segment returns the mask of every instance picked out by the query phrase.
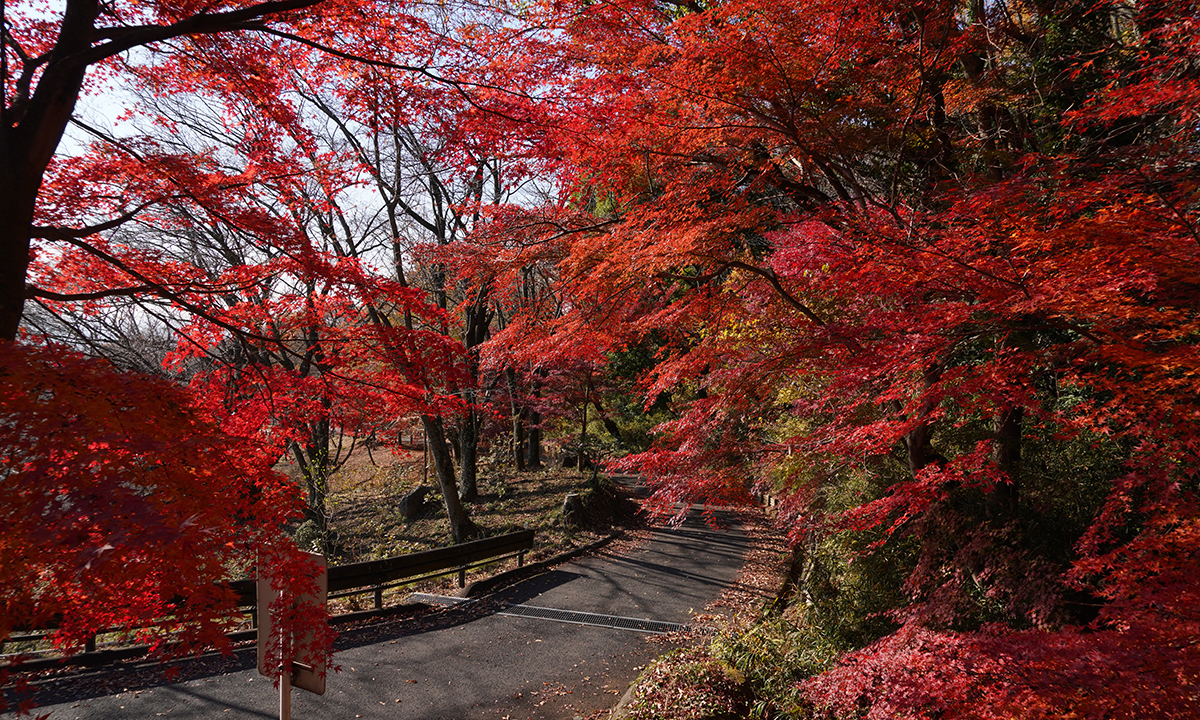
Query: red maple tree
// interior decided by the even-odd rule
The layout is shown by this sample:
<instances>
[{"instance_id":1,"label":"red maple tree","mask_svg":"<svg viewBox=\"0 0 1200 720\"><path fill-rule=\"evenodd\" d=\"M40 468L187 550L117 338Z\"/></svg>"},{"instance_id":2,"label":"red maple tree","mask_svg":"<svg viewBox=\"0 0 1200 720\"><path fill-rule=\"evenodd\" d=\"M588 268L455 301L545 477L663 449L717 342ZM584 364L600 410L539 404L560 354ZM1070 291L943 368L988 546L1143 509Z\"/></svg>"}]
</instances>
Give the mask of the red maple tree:
<instances>
[{"instance_id":1,"label":"red maple tree","mask_svg":"<svg viewBox=\"0 0 1200 720\"><path fill-rule=\"evenodd\" d=\"M294 572L297 587L303 587L308 573L281 528L296 512L298 499L286 478L271 470L277 455L253 437L233 435L195 404L185 389L168 381L113 370L108 364L59 347L35 348L4 344L3 407L4 485L0 510L6 529L0 548L4 592L0 604L0 637L22 629L56 628L50 638L64 653L76 652L99 631L127 630L156 650L181 654L212 646L229 647L224 635L235 621L236 596L219 582L248 570L255 559Z\"/></svg>"},{"instance_id":2,"label":"red maple tree","mask_svg":"<svg viewBox=\"0 0 1200 720\"><path fill-rule=\"evenodd\" d=\"M779 495L800 562L814 562L819 544L838 535L898 558L897 603L885 610L899 630L803 685L814 708L873 717L981 716L1020 713L1186 717L1195 714L1194 530L1196 526L1197 204L1193 178L1196 97L1192 4L912 2L631 2L572 5L558 16L559 56L570 65L570 103L551 103L568 191L539 231L540 244L557 243L556 277L570 310L537 337L567 343L602 332L616 348L652 333L668 340L664 357L649 377L649 398L667 390L691 399L678 419L661 427L657 447L622 464L649 474L665 512L678 500L723 504L756 491ZM529 234L531 225L515 212L514 233ZM1109 682L1130 690L1118 696L1101 689Z\"/></svg>"},{"instance_id":3,"label":"red maple tree","mask_svg":"<svg viewBox=\"0 0 1200 720\"><path fill-rule=\"evenodd\" d=\"M382 323L350 327L369 308L406 313L421 303L420 294L369 274L357 257L329 254L306 233L356 168L338 153L325 153L286 95L297 73L313 79L345 62L437 78L435 70L405 63L422 24L413 14L386 4L308 0L259 3L110 3L70 0L54 15L30 5L4 3L0 85L5 93L0 135L0 334L4 346L5 414L13 434L3 456L11 482L6 484L4 513L15 529L4 541L5 571L11 575L0 634L56 618L63 650L94 631L159 623L181 653L208 642L223 645L231 599L211 583L247 569L248 558L278 556L298 585L306 582L301 559L281 531L299 509L286 483L270 469L288 445L307 439L316 456L324 454L320 437L301 438L295 421L347 410L321 401L338 382L350 382L375 400L355 409L387 415L438 404L439 369L453 366L454 342L423 343ZM85 319L64 338L104 356L104 341L87 329L87 319L104 319L111 304L133 301L142 313L180 329L188 352L239 343L252 360L199 375L192 396L164 382L78 358L31 323L17 330L28 299L50 318L72 312ZM168 133L123 134L89 123L75 113L78 100L110 83L128 83L154 100L123 118L173 130L202 128L201 115L173 118L161 108L188 100L220 111L228 144L196 149ZM92 141L74 154L55 154L69 124ZM324 379L289 365L323 366ZM288 293L266 292L274 284L288 285ZM267 392L250 379L271 379ZM56 417L73 429L51 427Z\"/></svg>"}]
</instances>

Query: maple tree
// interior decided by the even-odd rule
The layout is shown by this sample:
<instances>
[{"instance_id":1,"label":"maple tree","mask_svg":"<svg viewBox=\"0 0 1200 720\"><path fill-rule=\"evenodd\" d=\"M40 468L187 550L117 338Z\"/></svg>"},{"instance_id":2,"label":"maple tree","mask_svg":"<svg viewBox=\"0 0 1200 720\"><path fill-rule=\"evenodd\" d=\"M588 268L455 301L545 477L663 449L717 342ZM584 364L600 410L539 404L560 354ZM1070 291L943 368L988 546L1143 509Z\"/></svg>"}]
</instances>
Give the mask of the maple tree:
<instances>
[{"instance_id":1,"label":"maple tree","mask_svg":"<svg viewBox=\"0 0 1200 720\"><path fill-rule=\"evenodd\" d=\"M6 424L18 434L6 448L5 517L22 518L5 542L5 566L14 581L0 633L58 617L60 646L69 652L78 638L111 627L137 629L156 622L177 652L223 642L231 598L210 584L245 569L247 556L284 565L298 587L307 582L304 561L281 531L299 509L290 486L269 468L289 451L296 455L310 489L307 514L321 520L331 432L370 433L392 418L417 410L430 417L461 415L461 405L442 392L458 366L458 342L410 324L412 319L445 326L444 316L405 282L372 272L351 236L328 231L346 216L336 206L358 169L343 151L324 150L287 95L298 76L315 82L359 63L438 80L426 67L404 65L427 26L400 6L307 1L252 4L100 3L70 0L57 16L23 3L2 4L4 116L0 128L0 246ZM190 396L164 382L82 361L48 338L47 326L100 355L110 354L88 323L128 311L137 323L152 318L170 328L180 345L170 360L192 382ZM151 129L122 135L75 115L79 97L110 82L142 89L144 99L122 122L146 118ZM75 437L24 438L32 413L74 424ZM455 493L452 472L447 500L459 540L474 531ZM54 155L69 124L91 142L73 154ZM173 102L216 112L207 128L200 113L167 113ZM37 533L29 528L56 513L78 514ZM19 329L22 312L31 298L41 314ZM410 325L395 327L388 314L400 314ZM188 132L212 144L187 145ZM98 563L87 553L122 560Z\"/></svg>"},{"instance_id":2,"label":"maple tree","mask_svg":"<svg viewBox=\"0 0 1200 720\"><path fill-rule=\"evenodd\" d=\"M115 373L101 362L80 360L67 348L52 344L40 349L15 343L25 301L30 297L52 302L90 301L145 292L184 304L215 289L189 269L96 237L131 221L149 203L185 195L219 210L231 181L213 168L168 153L149 156L144 142L114 143L107 165L92 158L54 156L69 123L91 130L73 114L84 89L114 76L131 48L161 49L161 43L245 29L279 28L313 20L301 12L315 2L228 3L198 8L185 3L117 4L72 0L54 12L29 3L0 4L0 82L4 100L0 120L0 342L3 346L5 483L3 496L5 597L0 636L53 621L55 643L66 652L77 651L81 640L105 629L128 629L168 652L187 652L202 646L225 647L233 597L214 583L247 568L248 557L282 567L301 590L311 579L306 564L282 534L282 524L296 509L281 478L270 469L276 458L254 438L224 429L176 387L140 375ZM85 287L39 287L28 282L30 264L62 256L70 263L72 252L86 257L98 273L80 280ZM328 652L329 637L321 635L307 651Z\"/></svg>"},{"instance_id":3,"label":"maple tree","mask_svg":"<svg viewBox=\"0 0 1200 720\"><path fill-rule=\"evenodd\" d=\"M340 316L357 329L342 336L359 335L358 348L376 347L372 362L381 363L417 389L404 395L409 403L392 403L387 414L374 413L374 437L383 438L386 419L407 413L420 417L456 541L478 533L463 505L476 495L476 451L486 391L481 390L474 350L489 332L490 282L468 283L473 265L455 246L468 243L486 204L498 202L521 172L501 139L488 132L469 132L470 124L459 122L465 104L457 88L416 86L394 72L396 68L349 60L340 63L331 80L294 71L289 86L308 115L320 118L308 132L325 151L306 151L309 170L296 173L297 177L333 176L329 166L339 162L346 187L331 186L328 180L305 191L288 194L310 207L302 212L312 218L309 233L324 244L320 252L360 263L364 269L345 288L358 287L358 296ZM408 339L403 348L394 339L424 337L425 354ZM372 264L390 271L390 281L371 268ZM389 357L379 349L388 347L395 353ZM357 301L360 319L352 319ZM453 135L446 130L457 123Z\"/></svg>"},{"instance_id":4,"label":"maple tree","mask_svg":"<svg viewBox=\"0 0 1200 720\"><path fill-rule=\"evenodd\" d=\"M1045 715L1194 716L1197 489L1197 198L1194 174L1198 86L1194 3L1063 0L657 1L468 4L459 20L437 10L353 3L234 5L198 14L164 5L159 16L71 1L61 28L5 6L3 248L4 337L14 338L25 298L59 314L67 302L99 317L128 297L170 319L183 341L175 360L196 369L192 399L175 403L270 456L292 451L311 485L309 515L317 517L332 433L372 434L406 413L422 418L457 540L475 531L460 501L474 493L474 444L492 402L507 405L514 457L544 417L576 413L584 448L604 366L642 346L656 349L640 382L649 406L668 397L677 414L658 428L656 445L619 463L649 476L658 513L676 514L679 500L717 505L776 494L814 620L849 602L856 620L832 631L846 656L799 686L813 712L878 717ZM91 64L133 78L153 95L218 108L207 125L179 112L151 111L160 128L123 138L75 119L98 142L87 154L52 158ZM140 43L156 51L142 64L118 54ZM366 214L354 213L362 187L378 194ZM852 564L879 569L864 591ZM183 125L206 140L192 147L177 138Z\"/></svg>"},{"instance_id":5,"label":"maple tree","mask_svg":"<svg viewBox=\"0 0 1200 720\"><path fill-rule=\"evenodd\" d=\"M621 463L650 476L660 512L672 514L678 500L723 504L763 491L779 495L799 568L813 568L827 539L854 535L858 553L892 553L890 626L856 638L861 652L805 684L810 702L836 715L977 717L986 712L1184 717L1194 714L1194 545L1196 514L1196 186L1189 169L1194 163L1197 96L1193 4L1064 2L742 2L634 2L556 4L560 55L571 67L568 102L546 101L560 140L562 201L511 217L514 233L539 235L525 257L547 257L554 244L557 290L570 312L524 325L539 342L571 347L624 348L655 332L667 343L648 379L648 398L667 391L688 402L679 418L660 426L657 447ZM917 668L943 668L935 688ZM1111 680L1130 693L1100 691ZM520 346L521 332L499 338Z\"/></svg>"},{"instance_id":6,"label":"maple tree","mask_svg":"<svg viewBox=\"0 0 1200 720\"><path fill-rule=\"evenodd\" d=\"M492 235L498 241L488 248L491 259L488 275L495 278L494 285L506 291L497 294L495 303L496 333L481 349L484 369L503 376L510 430L509 451L517 470L536 470L542 467L543 413L550 409L543 400L543 388L549 363L544 338L538 336L539 323L557 318L560 305L554 291L554 263L543 257L530 257L523 250L522 238L514 236L511 228L516 222L508 215L512 208L503 208L499 217L494 219L496 232Z\"/></svg>"},{"instance_id":7,"label":"maple tree","mask_svg":"<svg viewBox=\"0 0 1200 720\"><path fill-rule=\"evenodd\" d=\"M256 4L228 3L208 6L198 11L187 3L170 3L102 5L92 0L72 0L64 5L60 18L45 17L32 5L4 3L4 31L0 75L4 96L0 137L0 194L4 219L0 223L0 249L5 261L0 286L0 338L14 340L27 294L26 274L34 228L46 224L47 217L36 217L44 178L87 82L89 69L111 67L129 50L181 38L194 37L256 27L265 30L273 23L288 24L284 18L304 23L304 16L295 13L318 4L321 0L286 0ZM105 229L106 224L91 228L65 227L56 232L66 237L81 238ZM47 235L49 227L36 231Z\"/></svg>"},{"instance_id":8,"label":"maple tree","mask_svg":"<svg viewBox=\"0 0 1200 720\"><path fill-rule=\"evenodd\" d=\"M272 470L276 455L253 438L233 436L195 404L185 389L165 380L114 371L106 362L82 357L63 347L32 348L8 342L2 347L4 372L0 380L0 406L3 416L4 475L0 511L6 529L0 544L0 569L4 589L0 599L0 638L22 629L56 628L50 638L63 652L76 652L99 631L124 630L162 652L185 653L213 646L229 648L225 634L236 620L237 597L222 581L234 573L246 572L254 558L292 575L295 588L304 589L313 573L279 529L296 511L297 498L285 478ZM316 647L301 652L324 652L329 638L320 635Z\"/></svg>"},{"instance_id":9,"label":"maple tree","mask_svg":"<svg viewBox=\"0 0 1200 720\"><path fill-rule=\"evenodd\" d=\"M409 39L409 54L438 56L442 84L414 83L394 61L381 62L377 51L366 64L357 58L335 60L336 74L294 77L292 89L328 126L313 132L354 169L350 176L376 197L366 200L360 194L337 197L325 192L329 218L320 229L323 235L358 234L356 241L348 238L333 252L387 267L400 287L422 288L430 303L446 313L423 313L396 303L381 303L371 322L402 332L435 331L462 345L461 362L424 388L462 401L443 405L444 412L418 412L457 539L477 533L461 506L477 496L477 448L492 384L481 381L476 350L489 333L493 313L491 295L494 281L474 238L487 210L520 189L529 172L512 133L502 132L487 116L473 117L476 106L463 87L479 88L482 69L472 45L486 46L492 24L506 15L481 6L456 14L421 16L433 38L426 46ZM445 77L451 66L456 78L469 77L469 82ZM312 161L315 168L327 159L323 156Z\"/></svg>"},{"instance_id":10,"label":"maple tree","mask_svg":"<svg viewBox=\"0 0 1200 720\"><path fill-rule=\"evenodd\" d=\"M476 493L477 373L473 350L488 333L488 283L479 284L472 300L452 309L462 320L461 327L442 311L460 288L448 288L446 269L436 250L414 254L423 240L439 247L466 237L479 220L486 190L493 203L511 189L501 183L526 174L504 137L482 119L460 122L471 104L458 77L475 72L461 40L485 44L486 13L479 7L465 20L425 8L361 4L323 8L318 18L299 18L297 26L237 26L254 34L189 38L187 46L120 65L141 96L128 115L147 119L129 138L74 120L95 140L91 153L56 160L53 183L42 189L43 220L107 214L112 219L85 229L37 228L45 241L73 245L32 266L33 296L48 314L63 317L65 304L83 302L84 312L96 316L102 306L160 307L157 317L182 339L176 360L196 366L202 355L215 356L217 369L192 386L211 406L264 403L271 409L249 413L297 460L309 492L308 517L324 528L324 487L340 458L326 449L334 438L385 437L387 424L406 412L420 415L457 540L478 533L461 502ZM72 338L105 352L73 322L50 321ZM375 212L362 207L366 188L379 194ZM455 490L453 447L458 456L462 486ZM412 257L430 273L413 281ZM258 381L258 388L235 387L233 377ZM415 285L429 293L435 308L426 307ZM466 354L455 357L455 343L466 343ZM338 403L351 414L332 419ZM180 311L193 319L190 325L174 319ZM354 30L329 30L346 20ZM360 368L377 363L367 378ZM389 346L393 357L377 356Z\"/></svg>"}]
</instances>

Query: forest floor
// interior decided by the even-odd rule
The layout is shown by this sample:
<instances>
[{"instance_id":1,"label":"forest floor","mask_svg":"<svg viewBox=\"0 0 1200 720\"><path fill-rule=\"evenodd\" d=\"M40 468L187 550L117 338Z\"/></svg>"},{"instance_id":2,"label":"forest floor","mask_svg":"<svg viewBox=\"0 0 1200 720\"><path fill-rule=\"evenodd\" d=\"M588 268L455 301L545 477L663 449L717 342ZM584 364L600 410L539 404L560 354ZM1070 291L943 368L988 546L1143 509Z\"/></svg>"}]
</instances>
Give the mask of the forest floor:
<instances>
[{"instance_id":1,"label":"forest floor","mask_svg":"<svg viewBox=\"0 0 1200 720\"><path fill-rule=\"evenodd\" d=\"M592 492L592 471L557 468L553 457L544 469L520 472L481 456L479 464L479 499L466 505L472 518L488 536L529 528L536 530L534 549L526 556L528 561L541 560L595 542L617 532L620 536L612 550L615 554L642 543L652 535L650 520L641 514L639 500L626 490L628 483L603 481L609 492ZM409 445L397 451L358 449L332 479L329 501L337 564L369 560L450 545L453 541L435 478L425 473L422 447ZM744 633L760 619L764 606L776 598L787 570L788 543L772 524L771 512L762 508L743 508L737 512L742 529L751 537L750 548L738 580L695 618L696 633L689 644L700 645L717 633ZM574 527L561 522L561 509L566 493L577 492L589 499L584 527ZM399 503L406 493L422 484L432 488L425 511L410 521L399 514ZM395 589L396 596L418 591L453 595L458 579L452 575ZM467 582L490 576L516 566L515 558L477 568L467 575ZM361 609L350 597L347 606L339 611ZM654 695L654 680L644 684L649 695ZM362 596L363 608L370 602L369 596Z\"/></svg>"},{"instance_id":2,"label":"forest floor","mask_svg":"<svg viewBox=\"0 0 1200 720\"><path fill-rule=\"evenodd\" d=\"M452 544L450 528L432 469L427 471L421 446L407 446L397 451L357 449L331 478L328 499L333 564L345 564L412 553ZM601 479L602 492L593 490L592 472L549 467L522 473L484 457L479 462L478 499L465 505L470 515L486 537L526 529L535 529L534 547L524 558L526 562L540 560L599 541L615 532L622 536L622 542L640 542L649 531L635 499L617 484ZM391 590L392 600L415 591L451 594L457 586L457 573L446 577L410 584ZM402 498L421 484L430 487L424 510L412 519L405 519L399 510ZM566 494L576 492L584 498L585 516L581 527L562 522L561 511ZM478 567L467 573L466 582L497 574L517 565L514 558ZM366 608L371 601L369 595L344 599L334 613Z\"/></svg>"}]
</instances>

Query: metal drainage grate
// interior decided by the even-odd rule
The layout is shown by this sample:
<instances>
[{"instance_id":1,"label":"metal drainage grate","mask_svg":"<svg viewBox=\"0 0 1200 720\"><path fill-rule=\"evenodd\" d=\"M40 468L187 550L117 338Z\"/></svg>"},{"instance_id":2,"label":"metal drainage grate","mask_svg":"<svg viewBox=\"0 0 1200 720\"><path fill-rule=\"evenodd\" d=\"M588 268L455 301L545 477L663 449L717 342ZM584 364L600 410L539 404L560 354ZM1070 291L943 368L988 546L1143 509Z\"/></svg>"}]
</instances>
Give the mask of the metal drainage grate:
<instances>
[{"instance_id":1,"label":"metal drainage grate","mask_svg":"<svg viewBox=\"0 0 1200 720\"><path fill-rule=\"evenodd\" d=\"M686 624L590 613L525 605L508 605L505 609L498 611L498 615L547 620L571 624L576 624L641 632L652 634L664 634L688 630ZM426 603L431 605L454 606L465 603L474 602L474 599L419 593L415 593L410 596L410 600Z\"/></svg>"},{"instance_id":2,"label":"metal drainage grate","mask_svg":"<svg viewBox=\"0 0 1200 720\"><path fill-rule=\"evenodd\" d=\"M669 622L597 614L524 605L512 605L496 614L511 616L549 620L559 622L643 632L653 634L663 634L687 630L687 625Z\"/></svg>"},{"instance_id":3,"label":"metal drainage grate","mask_svg":"<svg viewBox=\"0 0 1200 720\"><path fill-rule=\"evenodd\" d=\"M414 593L409 596L409 600L433 605L452 606L472 601L472 599L451 596L435 595L423 593Z\"/></svg>"}]
</instances>

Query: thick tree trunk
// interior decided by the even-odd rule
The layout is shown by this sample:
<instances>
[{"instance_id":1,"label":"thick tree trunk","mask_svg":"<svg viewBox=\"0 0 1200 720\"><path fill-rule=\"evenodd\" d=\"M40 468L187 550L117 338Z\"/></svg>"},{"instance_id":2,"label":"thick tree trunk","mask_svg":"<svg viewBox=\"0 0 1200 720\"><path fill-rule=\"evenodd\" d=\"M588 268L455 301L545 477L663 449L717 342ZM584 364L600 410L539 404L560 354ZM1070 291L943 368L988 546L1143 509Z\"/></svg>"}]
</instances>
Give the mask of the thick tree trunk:
<instances>
[{"instance_id":1,"label":"thick tree trunk","mask_svg":"<svg viewBox=\"0 0 1200 720\"><path fill-rule=\"evenodd\" d=\"M0 167L0 242L0 340L12 341L16 338L23 312L30 243L30 227L33 209L32 203L21 203L15 175L8 167Z\"/></svg>"},{"instance_id":2,"label":"thick tree trunk","mask_svg":"<svg viewBox=\"0 0 1200 720\"><path fill-rule=\"evenodd\" d=\"M101 8L98 0L71 0L66 5L56 44L27 104L20 109L10 105L6 90L3 117L0 127L0 340L14 340L17 334L26 297L26 277L35 207L45 170L58 146L66 126L72 116L88 67L81 56L93 41L93 23Z\"/></svg>"},{"instance_id":3,"label":"thick tree trunk","mask_svg":"<svg viewBox=\"0 0 1200 720\"><path fill-rule=\"evenodd\" d=\"M461 456L461 451L460 438L458 428L452 425L447 427L443 424L443 436L446 441L450 461L454 467L458 466Z\"/></svg>"},{"instance_id":4,"label":"thick tree trunk","mask_svg":"<svg viewBox=\"0 0 1200 720\"><path fill-rule=\"evenodd\" d=\"M542 417L540 413L535 411L529 411L529 418L526 467L529 470L537 470L543 468L542 457L542 431L541 427Z\"/></svg>"},{"instance_id":5,"label":"thick tree trunk","mask_svg":"<svg viewBox=\"0 0 1200 720\"><path fill-rule=\"evenodd\" d=\"M524 419L522 413L516 413L512 416L513 430L513 453L514 467L518 472L522 472L526 470L526 443Z\"/></svg>"},{"instance_id":6,"label":"thick tree trunk","mask_svg":"<svg viewBox=\"0 0 1200 720\"><path fill-rule=\"evenodd\" d=\"M477 416L473 409L469 410L459 428L460 458L459 470L460 474L459 490L460 498L463 502L472 502L478 498L477 472L478 439Z\"/></svg>"},{"instance_id":7,"label":"thick tree trunk","mask_svg":"<svg viewBox=\"0 0 1200 720\"><path fill-rule=\"evenodd\" d=\"M441 418L422 414L421 419L425 431L427 445L433 460L451 529L455 543L461 543L479 535L480 531L478 527L469 517L460 499L456 483L455 471Z\"/></svg>"},{"instance_id":8,"label":"thick tree trunk","mask_svg":"<svg viewBox=\"0 0 1200 720\"><path fill-rule=\"evenodd\" d=\"M995 418L995 427L996 433L992 459L1008 482L999 482L993 491L989 508L993 517L1003 522L1017 519L1020 497L1020 473L1024 408L1017 406L1005 406L997 411Z\"/></svg>"},{"instance_id":9,"label":"thick tree trunk","mask_svg":"<svg viewBox=\"0 0 1200 720\"><path fill-rule=\"evenodd\" d=\"M918 411L918 423L905 435L904 440L908 467L914 479L922 469L933 462L945 462L944 458L933 449L931 444L932 426L927 420L937 405L937 400L928 396L922 403ZM933 365L926 369L925 375L922 379L922 391L928 395L931 389L940 379L941 371L939 366Z\"/></svg>"},{"instance_id":10,"label":"thick tree trunk","mask_svg":"<svg viewBox=\"0 0 1200 720\"><path fill-rule=\"evenodd\" d=\"M308 471L306 477L308 487L307 510L309 517L318 523L324 536L328 528L328 515L326 511L326 500L328 492L330 426L328 419L322 419L313 424L310 436L310 441L306 449L309 461Z\"/></svg>"}]
</instances>

